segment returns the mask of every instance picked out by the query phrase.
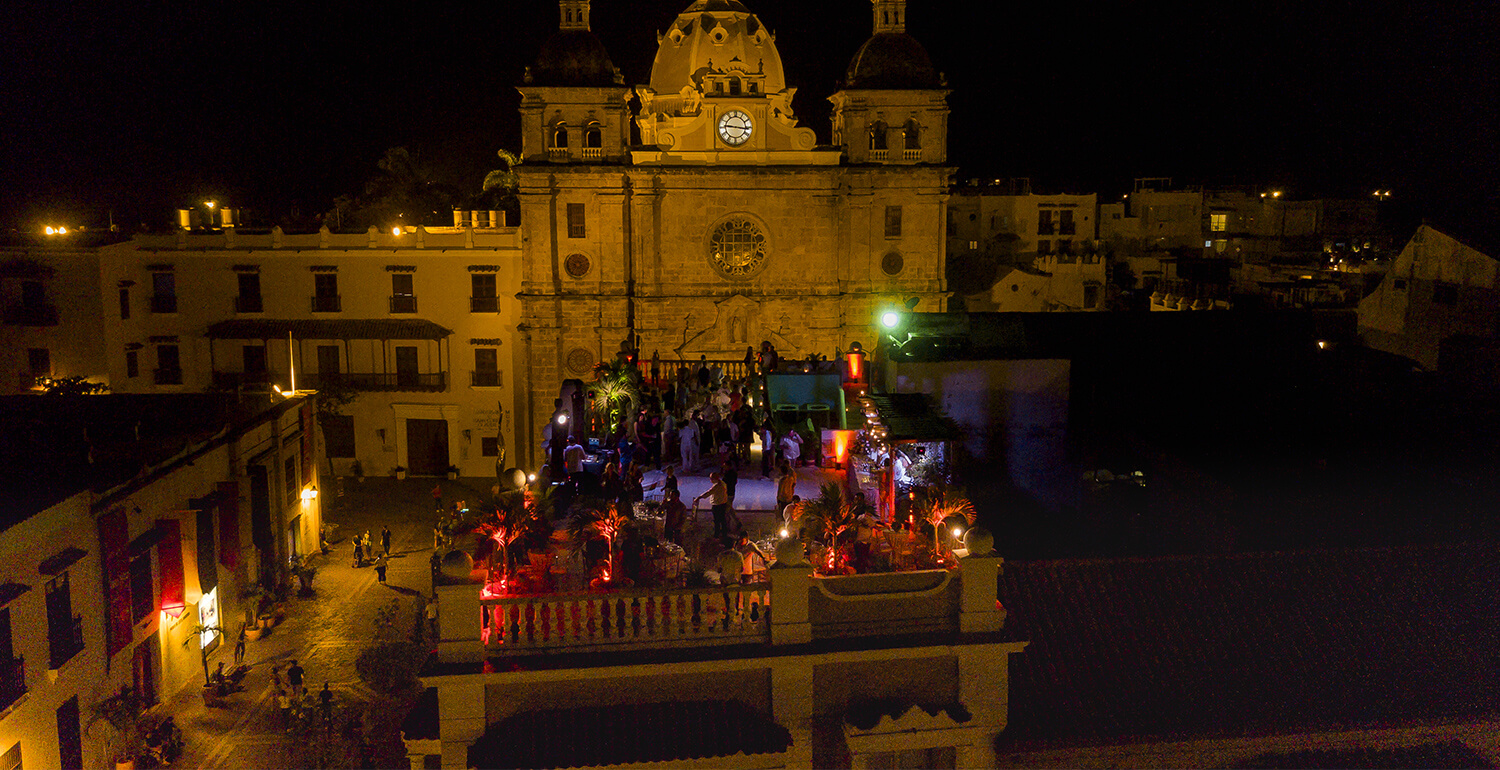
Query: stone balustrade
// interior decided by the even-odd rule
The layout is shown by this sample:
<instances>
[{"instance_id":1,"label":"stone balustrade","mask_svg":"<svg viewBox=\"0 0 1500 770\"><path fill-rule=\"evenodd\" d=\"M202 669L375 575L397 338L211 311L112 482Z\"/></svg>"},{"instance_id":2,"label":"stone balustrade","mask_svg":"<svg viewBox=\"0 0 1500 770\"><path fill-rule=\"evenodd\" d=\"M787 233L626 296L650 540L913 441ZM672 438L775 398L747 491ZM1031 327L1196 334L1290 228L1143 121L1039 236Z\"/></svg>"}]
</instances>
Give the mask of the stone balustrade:
<instances>
[{"instance_id":1,"label":"stone balustrade","mask_svg":"<svg viewBox=\"0 0 1500 770\"><path fill-rule=\"evenodd\" d=\"M439 608L439 660L443 662L477 662L489 657L548 652L574 652L738 645L780 646L851 637L868 638L917 634L983 634L1001 630L1006 613L997 600L997 580L1002 559L992 554L971 556L964 553L958 569L816 577L807 564L773 564L767 582L748 585L513 596L483 596L479 583L440 585L435 589Z\"/></svg>"}]
</instances>

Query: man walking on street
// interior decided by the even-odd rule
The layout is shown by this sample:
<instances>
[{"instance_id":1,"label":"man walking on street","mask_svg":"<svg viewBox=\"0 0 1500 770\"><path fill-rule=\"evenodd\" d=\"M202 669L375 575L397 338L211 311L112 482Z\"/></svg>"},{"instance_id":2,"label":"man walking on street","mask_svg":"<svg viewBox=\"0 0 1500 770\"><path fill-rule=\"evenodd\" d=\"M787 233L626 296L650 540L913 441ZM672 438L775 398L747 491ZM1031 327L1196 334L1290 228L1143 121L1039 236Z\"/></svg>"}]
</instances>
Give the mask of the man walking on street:
<instances>
[{"instance_id":1,"label":"man walking on street","mask_svg":"<svg viewBox=\"0 0 1500 770\"><path fill-rule=\"evenodd\" d=\"M381 538L384 555L388 557L390 555L391 537L391 532L387 526L382 526Z\"/></svg>"},{"instance_id":2,"label":"man walking on street","mask_svg":"<svg viewBox=\"0 0 1500 770\"><path fill-rule=\"evenodd\" d=\"M377 574L377 579L380 584L386 584L387 558L383 556L377 558L375 562L375 570Z\"/></svg>"},{"instance_id":3,"label":"man walking on street","mask_svg":"<svg viewBox=\"0 0 1500 770\"><path fill-rule=\"evenodd\" d=\"M293 658L291 667L287 671L288 682L291 688L293 696L300 698L303 692L303 688L304 670L296 659Z\"/></svg>"},{"instance_id":4,"label":"man walking on street","mask_svg":"<svg viewBox=\"0 0 1500 770\"><path fill-rule=\"evenodd\" d=\"M332 709L332 701L333 697L329 687L329 683L326 680L319 694L319 705L325 728L325 733L331 729Z\"/></svg>"}]
</instances>

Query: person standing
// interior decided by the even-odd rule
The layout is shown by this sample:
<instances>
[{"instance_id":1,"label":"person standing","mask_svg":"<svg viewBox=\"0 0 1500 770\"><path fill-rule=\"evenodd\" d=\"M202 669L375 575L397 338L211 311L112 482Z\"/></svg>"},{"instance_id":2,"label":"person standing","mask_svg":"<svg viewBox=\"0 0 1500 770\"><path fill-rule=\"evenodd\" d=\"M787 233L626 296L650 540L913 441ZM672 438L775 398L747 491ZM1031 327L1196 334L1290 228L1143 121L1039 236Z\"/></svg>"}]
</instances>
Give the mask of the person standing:
<instances>
[{"instance_id":1,"label":"person standing","mask_svg":"<svg viewBox=\"0 0 1500 770\"><path fill-rule=\"evenodd\" d=\"M383 553L386 557L389 557L391 544L391 532L387 526L383 526L381 534Z\"/></svg>"},{"instance_id":2,"label":"person standing","mask_svg":"<svg viewBox=\"0 0 1500 770\"><path fill-rule=\"evenodd\" d=\"M383 556L377 558L375 562L375 570L377 574L377 579L380 584L386 584L387 558Z\"/></svg>"},{"instance_id":3,"label":"person standing","mask_svg":"<svg viewBox=\"0 0 1500 770\"><path fill-rule=\"evenodd\" d=\"M290 721L291 699L287 692L278 683L276 690L275 699L280 716L280 723L283 729L289 729L291 725Z\"/></svg>"},{"instance_id":4,"label":"person standing","mask_svg":"<svg viewBox=\"0 0 1500 770\"><path fill-rule=\"evenodd\" d=\"M325 728L325 732L331 730L332 714L332 703L333 697L328 683L326 680L319 694L319 706Z\"/></svg>"},{"instance_id":5,"label":"person standing","mask_svg":"<svg viewBox=\"0 0 1500 770\"><path fill-rule=\"evenodd\" d=\"M359 537L355 536L353 539L353 567L358 568L362 566L363 559L362 544Z\"/></svg>"},{"instance_id":6,"label":"person standing","mask_svg":"<svg viewBox=\"0 0 1500 770\"><path fill-rule=\"evenodd\" d=\"M699 452L699 427L697 423L695 411L692 419L686 420L679 432L682 470L685 474L694 472L697 468Z\"/></svg>"},{"instance_id":7,"label":"person standing","mask_svg":"<svg viewBox=\"0 0 1500 770\"><path fill-rule=\"evenodd\" d=\"M303 694L304 669L300 665L297 659L293 659L290 666L287 670L287 679L294 696L299 697Z\"/></svg>"},{"instance_id":8,"label":"person standing","mask_svg":"<svg viewBox=\"0 0 1500 770\"><path fill-rule=\"evenodd\" d=\"M234 662L237 667L242 665L245 653L247 632L246 631L246 624L242 622L238 635L236 644L234 650Z\"/></svg>"},{"instance_id":9,"label":"person standing","mask_svg":"<svg viewBox=\"0 0 1500 770\"><path fill-rule=\"evenodd\" d=\"M434 501L434 505L436 512L440 513L444 510L442 491L439 483L436 483L431 493Z\"/></svg>"},{"instance_id":10,"label":"person standing","mask_svg":"<svg viewBox=\"0 0 1500 770\"><path fill-rule=\"evenodd\" d=\"M686 521L687 511L686 506L681 502L678 490L674 487L666 492L666 499L662 509L664 518L663 535L664 539L682 545L682 530Z\"/></svg>"},{"instance_id":11,"label":"person standing","mask_svg":"<svg viewBox=\"0 0 1500 770\"><path fill-rule=\"evenodd\" d=\"M772 466L772 460L776 452L777 442L773 423L769 415L760 427L760 434L762 450L762 479L769 479Z\"/></svg>"},{"instance_id":12,"label":"person standing","mask_svg":"<svg viewBox=\"0 0 1500 770\"><path fill-rule=\"evenodd\" d=\"M694 499L694 508L696 509L698 502L705 498L710 498L712 515L714 519L714 538L720 538L727 534L727 523L726 516L728 505L728 492L720 474L716 472L712 472L709 477L712 485L709 489Z\"/></svg>"},{"instance_id":13,"label":"person standing","mask_svg":"<svg viewBox=\"0 0 1500 770\"><path fill-rule=\"evenodd\" d=\"M802 443L802 439L797 430L789 430L781 440L781 449L786 462L794 468L801 465L800 459Z\"/></svg>"},{"instance_id":14,"label":"person standing","mask_svg":"<svg viewBox=\"0 0 1500 770\"><path fill-rule=\"evenodd\" d=\"M795 495L796 483L796 475L794 470L788 463L783 462L781 468L781 475L778 480L777 491L777 509L784 511Z\"/></svg>"}]
</instances>

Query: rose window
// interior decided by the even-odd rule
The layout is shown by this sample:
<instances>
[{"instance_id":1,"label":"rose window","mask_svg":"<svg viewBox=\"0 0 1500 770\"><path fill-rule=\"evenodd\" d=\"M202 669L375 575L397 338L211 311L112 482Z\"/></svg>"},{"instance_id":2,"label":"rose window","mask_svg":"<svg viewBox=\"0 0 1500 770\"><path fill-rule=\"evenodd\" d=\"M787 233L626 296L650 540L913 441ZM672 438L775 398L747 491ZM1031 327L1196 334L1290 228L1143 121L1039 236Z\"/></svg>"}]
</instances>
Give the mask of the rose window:
<instances>
[{"instance_id":1,"label":"rose window","mask_svg":"<svg viewBox=\"0 0 1500 770\"><path fill-rule=\"evenodd\" d=\"M747 278L758 272L764 265L767 255L766 237L755 222L743 217L736 217L725 221L716 227L710 239L710 261L717 270L729 278Z\"/></svg>"}]
</instances>

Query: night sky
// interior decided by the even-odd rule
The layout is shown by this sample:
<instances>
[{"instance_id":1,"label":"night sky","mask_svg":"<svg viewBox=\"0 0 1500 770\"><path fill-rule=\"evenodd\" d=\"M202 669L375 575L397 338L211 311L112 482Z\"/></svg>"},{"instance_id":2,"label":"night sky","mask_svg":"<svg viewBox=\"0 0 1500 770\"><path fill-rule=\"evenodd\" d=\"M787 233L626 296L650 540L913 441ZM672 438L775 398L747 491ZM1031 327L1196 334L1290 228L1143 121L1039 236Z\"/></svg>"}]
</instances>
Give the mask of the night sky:
<instances>
[{"instance_id":1,"label":"night sky","mask_svg":"<svg viewBox=\"0 0 1500 770\"><path fill-rule=\"evenodd\" d=\"M949 156L961 179L1028 175L1037 191L1096 191L1106 198L1125 192L1134 176L1172 176L1182 183L1278 185L1294 197L1370 194L1376 187L1395 190L1389 207L1493 247L1500 214L1500 45L1500 3L1321 2L1151 3L963 3L911 0L908 30L926 46L953 90ZM22 1L7 12L0 79L6 157L0 167L0 219L9 227L31 228L55 212L76 211L77 224L101 223L108 208L124 226L167 224L174 208L210 197L253 211L267 223L292 212L321 213L338 194L358 191L386 147L407 146L443 181L476 190L500 146L518 150L515 83L557 21L553 0L459 1L391 7L366 2L250 3L87 3ZM871 25L868 0L746 0L777 37L800 118L828 142L828 96ZM594 0L593 26L630 84L647 82L656 36L690 0Z\"/></svg>"}]
</instances>

